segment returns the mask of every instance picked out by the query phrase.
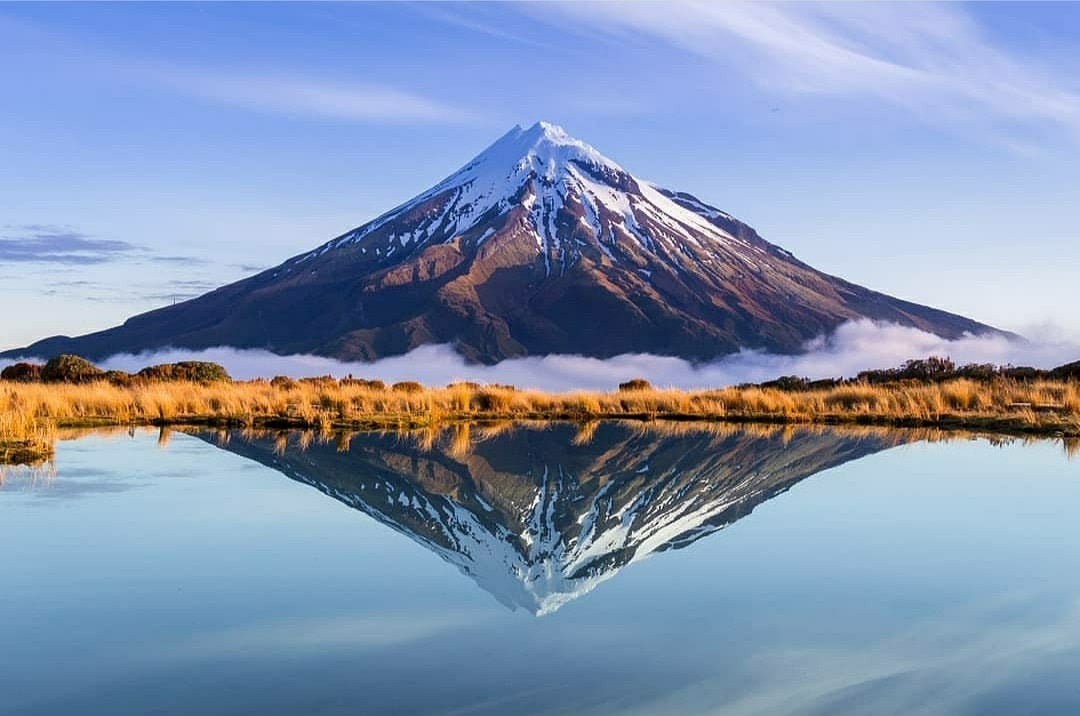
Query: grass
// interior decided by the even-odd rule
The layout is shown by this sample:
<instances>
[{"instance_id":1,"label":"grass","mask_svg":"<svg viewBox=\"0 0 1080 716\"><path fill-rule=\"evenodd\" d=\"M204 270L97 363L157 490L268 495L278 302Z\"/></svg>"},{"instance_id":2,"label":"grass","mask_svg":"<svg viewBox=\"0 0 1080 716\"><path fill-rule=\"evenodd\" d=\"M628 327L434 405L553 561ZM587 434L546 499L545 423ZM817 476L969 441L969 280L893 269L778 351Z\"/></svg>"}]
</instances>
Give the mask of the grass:
<instances>
[{"instance_id":1,"label":"grass","mask_svg":"<svg viewBox=\"0 0 1080 716\"><path fill-rule=\"evenodd\" d=\"M848 384L819 389L792 391L754 386L695 391L650 388L612 392L549 393L498 386L457 385L408 391L330 380L289 382L277 385L264 381L201 384L190 382L150 382L121 387L104 381L82 384L0 383L0 462L30 462L49 458L58 427L129 425L295 428L319 431L420 428L467 421L529 420L575 420L586 424L605 419L841 424L968 429L990 432L1080 437L1080 382L1043 380L1032 381L956 379L939 383Z\"/></svg>"},{"instance_id":2,"label":"grass","mask_svg":"<svg viewBox=\"0 0 1080 716\"><path fill-rule=\"evenodd\" d=\"M0 464L33 464L51 457L56 435L57 425L53 422L36 418L31 412L20 409L6 407L0 411Z\"/></svg>"}]
</instances>

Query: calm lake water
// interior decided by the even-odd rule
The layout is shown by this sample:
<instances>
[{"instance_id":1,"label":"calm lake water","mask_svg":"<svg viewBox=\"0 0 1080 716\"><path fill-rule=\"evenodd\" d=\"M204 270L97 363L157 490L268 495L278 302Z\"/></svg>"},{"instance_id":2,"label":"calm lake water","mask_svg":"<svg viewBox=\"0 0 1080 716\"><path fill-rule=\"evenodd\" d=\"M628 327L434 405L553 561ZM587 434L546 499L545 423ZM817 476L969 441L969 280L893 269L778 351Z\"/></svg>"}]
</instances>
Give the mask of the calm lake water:
<instances>
[{"instance_id":1,"label":"calm lake water","mask_svg":"<svg viewBox=\"0 0 1080 716\"><path fill-rule=\"evenodd\" d=\"M1070 461L1060 441L993 445L984 440L926 441L907 433L666 428L607 424L458 429L439 434L361 435L324 442L310 435L97 434L59 442L53 472L7 469L0 495L0 714L577 714L1080 714L1080 461Z\"/></svg>"}]
</instances>

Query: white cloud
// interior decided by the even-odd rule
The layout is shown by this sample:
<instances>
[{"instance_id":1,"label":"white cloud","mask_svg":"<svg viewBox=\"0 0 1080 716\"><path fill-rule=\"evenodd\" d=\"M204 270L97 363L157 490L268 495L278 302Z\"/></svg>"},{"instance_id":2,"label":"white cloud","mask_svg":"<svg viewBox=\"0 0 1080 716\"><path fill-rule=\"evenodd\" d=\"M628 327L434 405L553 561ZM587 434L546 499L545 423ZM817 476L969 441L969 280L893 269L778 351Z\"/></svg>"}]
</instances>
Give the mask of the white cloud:
<instances>
[{"instance_id":1,"label":"white cloud","mask_svg":"<svg viewBox=\"0 0 1080 716\"><path fill-rule=\"evenodd\" d=\"M271 377L280 374L296 377L325 375L362 377L390 382L414 379L429 385L441 385L458 380L508 384L551 391L584 389L610 390L629 378L644 377L660 387L703 388L761 381L792 374L814 378L850 376L864 369L895 367L908 359L949 355L956 363L986 362L1051 368L1080 358L1080 345L1050 340L1035 342L1010 340L1000 336L968 337L952 341L911 328L862 320L842 325L835 333L808 343L806 352L798 355L780 355L746 350L711 363L696 365L678 358L645 354L627 355L604 359L565 355L511 359L492 366L469 364L447 345L423 346L403 356L387 358L371 363L349 363L312 355L279 356L265 351L222 347L200 351L170 350L134 355L118 355L99 363L104 368L134 371L155 363L185 360L207 360L222 363L235 378Z\"/></svg>"},{"instance_id":2,"label":"white cloud","mask_svg":"<svg viewBox=\"0 0 1080 716\"><path fill-rule=\"evenodd\" d=\"M474 117L467 111L415 93L379 84L365 83L342 83L296 75L252 74L222 72L204 72L180 68L170 68L154 73L157 80L181 92L201 98L263 112L297 115L306 115L356 121L407 121L452 123L469 121Z\"/></svg>"},{"instance_id":3,"label":"white cloud","mask_svg":"<svg viewBox=\"0 0 1080 716\"><path fill-rule=\"evenodd\" d=\"M725 3L690 1L677 3L575 3L544 5L544 12L565 22L568 18L598 33L621 37L635 35L655 39L733 68L774 92L869 98L906 109L931 122L989 123L1031 129L1053 127L1075 134L1080 128L1080 96L1069 74L1002 50L962 7L919 3L817 4Z\"/></svg>"}]
</instances>

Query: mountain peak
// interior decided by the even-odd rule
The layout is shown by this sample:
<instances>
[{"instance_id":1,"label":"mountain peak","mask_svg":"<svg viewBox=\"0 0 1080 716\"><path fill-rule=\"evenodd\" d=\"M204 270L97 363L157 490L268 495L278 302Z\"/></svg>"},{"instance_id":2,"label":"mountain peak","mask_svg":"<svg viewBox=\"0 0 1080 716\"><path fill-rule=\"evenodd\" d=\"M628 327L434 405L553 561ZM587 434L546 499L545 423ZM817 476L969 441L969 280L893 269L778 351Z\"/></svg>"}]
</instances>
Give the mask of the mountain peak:
<instances>
[{"instance_id":1,"label":"mountain peak","mask_svg":"<svg viewBox=\"0 0 1080 716\"><path fill-rule=\"evenodd\" d=\"M543 258L545 274L562 273L580 257L579 242L563 242L556 224L565 208L571 204L587 227L598 252L615 261L615 254L598 244L617 241L616 233L624 234L643 246L653 246L655 242L640 231L633 207L637 203L661 204L660 213L676 214L682 223L676 222L679 235L693 241L683 225L688 223L722 241L727 237L715 226L679 206L586 143L569 135L562 127L541 120L528 128L514 127L462 167L429 190L360 227L297 259L300 263L330 250L358 243L408 216L421 215L420 222L410 223L408 232L392 231L393 241L377 255L412 253L432 244L447 243L519 207L525 207L538 254Z\"/></svg>"},{"instance_id":2,"label":"mountain peak","mask_svg":"<svg viewBox=\"0 0 1080 716\"><path fill-rule=\"evenodd\" d=\"M602 154L589 144L573 137L560 126L546 121L539 121L526 129L517 125L473 159L463 171L482 164L493 170L519 174L530 171L550 182L566 170L571 161L595 168L605 168L612 172L627 173L622 167ZM456 178L461 171L444 180L443 184Z\"/></svg>"},{"instance_id":3,"label":"mountain peak","mask_svg":"<svg viewBox=\"0 0 1080 716\"><path fill-rule=\"evenodd\" d=\"M539 120L526 130L522 130L528 133L542 135L552 141L558 142L567 141L573 142L578 140L573 138L567 133L563 127L554 123L543 120Z\"/></svg>"},{"instance_id":4,"label":"mountain peak","mask_svg":"<svg viewBox=\"0 0 1080 716\"><path fill-rule=\"evenodd\" d=\"M505 134L504 138L510 137L523 138L535 143L544 142L559 145L581 145L585 143L573 137L561 126L551 122L541 120L524 129L519 123Z\"/></svg>"}]
</instances>

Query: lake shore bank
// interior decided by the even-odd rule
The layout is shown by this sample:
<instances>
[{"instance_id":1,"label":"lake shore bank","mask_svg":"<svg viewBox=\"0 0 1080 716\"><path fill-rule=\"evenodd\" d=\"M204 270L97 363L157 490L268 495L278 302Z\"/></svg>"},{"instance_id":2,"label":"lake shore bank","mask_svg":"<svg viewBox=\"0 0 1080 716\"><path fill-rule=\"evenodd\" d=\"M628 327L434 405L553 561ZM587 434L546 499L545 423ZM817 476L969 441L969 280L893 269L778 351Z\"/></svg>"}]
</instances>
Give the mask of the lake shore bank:
<instances>
[{"instance_id":1,"label":"lake shore bank","mask_svg":"<svg viewBox=\"0 0 1080 716\"><path fill-rule=\"evenodd\" d=\"M82 384L0 383L0 463L38 462L50 458L57 429L71 427L138 426L291 429L310 429L324 432L417 428L472 421L556 420L586 422L609 420L844 425L965 430L1019 436L1080 437L1080 382L955 379L928 383L906 381L877 385L853 383L813 389L788 390L772 387L746 386L690 391L644 387L607 392L548 393L505 386L459 383L444 387L426 387L410 382L387 386L359 380L320 379L231 382L149 382L122 386L99 381Z\"/></svg>"}]
</instances>

